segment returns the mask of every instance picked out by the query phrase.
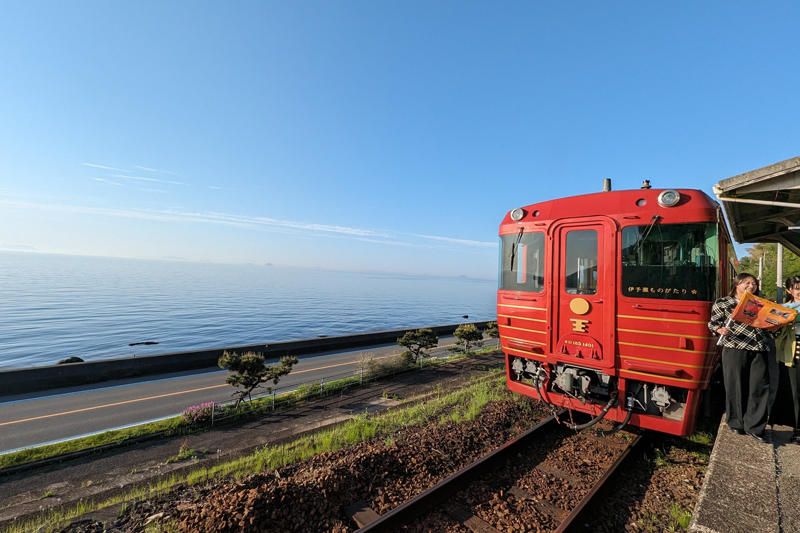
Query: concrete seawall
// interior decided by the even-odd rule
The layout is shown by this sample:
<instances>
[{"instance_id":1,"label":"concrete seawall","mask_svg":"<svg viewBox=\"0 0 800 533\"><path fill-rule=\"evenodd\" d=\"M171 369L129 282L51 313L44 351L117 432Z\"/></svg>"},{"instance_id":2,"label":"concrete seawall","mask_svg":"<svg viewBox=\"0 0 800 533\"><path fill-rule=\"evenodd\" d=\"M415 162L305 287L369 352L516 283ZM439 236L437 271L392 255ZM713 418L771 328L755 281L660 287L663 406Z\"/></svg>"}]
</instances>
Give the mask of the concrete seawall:
<instances>
[{"instance_id":1,"label":"concrete seawall","mask_svg":"<svg viewBox=\"0 0 800 533\"><path fill-rule=\"evenodd\" d=\"M0 396L94 383L109 380L215 367L220 356L226 351L246 352L250 351L262 353L268 361L274 361L285 355L299 355L393 343L406 332L419 328L378 332L243 346L125 358L22 369L0 371ZM458 324L430 327L438 335L452 335ZM474 322L481 331L488 322Z\"/></svg>"}]
</instances>

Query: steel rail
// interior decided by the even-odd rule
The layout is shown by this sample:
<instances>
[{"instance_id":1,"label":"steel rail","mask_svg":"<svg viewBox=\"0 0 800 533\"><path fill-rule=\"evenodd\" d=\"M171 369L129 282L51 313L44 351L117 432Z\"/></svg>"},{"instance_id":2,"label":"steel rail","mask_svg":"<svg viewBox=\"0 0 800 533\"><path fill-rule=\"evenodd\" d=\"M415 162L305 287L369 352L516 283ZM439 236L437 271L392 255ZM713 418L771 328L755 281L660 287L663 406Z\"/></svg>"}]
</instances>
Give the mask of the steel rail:
<instances>
[{"instance_id":1,"label":"steel rail","mask_svg":"<svg viewBox=\"0 0 800 533\"><path fill-rule=\"evenodd\" d=\"M601 478L597 481L572 510L553 533L566 533L583 511L604 484L624 461L636 445L640 442L642 435L638 434L631 440L611 466L607 469Z\"/></svg>"},{"instance_id":2,"label":"steel rail","mask_svg":"<svg viewBox=\"0 0 800 533\"><path fill-rule=\"evenodd\" d=\"M381 533L394 531L442 503L453 495L462 490L471 482L496 468L509 456L528 445L531 438L538 433L540 429L555 423L557 417L551 416L527 431L443 480L424 492L411 499L367 525L357 530L357 533ZM557 416L563 414L565 410L560 412Z\"/></svg>"}]
</instances>

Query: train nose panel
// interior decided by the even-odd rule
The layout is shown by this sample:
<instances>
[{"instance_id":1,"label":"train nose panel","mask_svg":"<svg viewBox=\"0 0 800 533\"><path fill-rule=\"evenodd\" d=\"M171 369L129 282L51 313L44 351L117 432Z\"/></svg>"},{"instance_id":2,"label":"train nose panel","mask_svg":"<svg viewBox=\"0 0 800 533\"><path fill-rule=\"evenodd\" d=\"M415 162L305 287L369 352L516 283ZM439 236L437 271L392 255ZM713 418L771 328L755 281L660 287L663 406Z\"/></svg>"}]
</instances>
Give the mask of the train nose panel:
<instances>
[{"instance_id":1,"label":"train nose panel","mask_svg":"<svg viewBox=\"0 0 800 533\"><path fill-rule=\"evenodd\" d=\"M556 347L556 354L573 356L577 359L584 359L598 361L603 360L603 351L600 342L596 339L588 335L583 335L575 333L571 333L564 336L559 339Z\"/></svg>"}]
</instances>

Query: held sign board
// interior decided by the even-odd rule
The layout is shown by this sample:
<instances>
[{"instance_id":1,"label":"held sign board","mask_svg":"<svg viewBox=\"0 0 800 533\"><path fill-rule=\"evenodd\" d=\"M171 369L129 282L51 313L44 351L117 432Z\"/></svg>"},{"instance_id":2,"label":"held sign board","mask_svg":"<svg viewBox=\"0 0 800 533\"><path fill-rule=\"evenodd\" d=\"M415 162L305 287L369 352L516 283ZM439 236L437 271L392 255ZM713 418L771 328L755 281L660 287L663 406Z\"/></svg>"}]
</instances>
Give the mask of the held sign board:
<instances>
[{"instance_id":1,"label":"held sign board","mask_svg":"<svg viewBox=\"0 0 800 533\"><path fill-rule=\"evenodd\" d=\"M731 319L757 328L770 330L774 331L794 321L797 315L798 311L794 309L777 304L749 293L745 293L740 300L737 306L731 316Z\"/></svg>"}]
</instances>

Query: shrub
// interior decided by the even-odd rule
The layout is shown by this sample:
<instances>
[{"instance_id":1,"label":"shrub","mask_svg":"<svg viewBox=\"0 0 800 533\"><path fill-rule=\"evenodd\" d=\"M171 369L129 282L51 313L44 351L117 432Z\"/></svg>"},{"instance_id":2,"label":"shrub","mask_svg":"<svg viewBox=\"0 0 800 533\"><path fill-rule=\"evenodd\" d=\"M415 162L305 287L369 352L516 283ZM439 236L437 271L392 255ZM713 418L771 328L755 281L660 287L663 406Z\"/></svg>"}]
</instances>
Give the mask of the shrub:
<instances>
[{"instance_id":1,"label":"shrub","mask_svg":"<svg viewBox=\"0 0 800 533\"><path fill-rule=\"evenodd\" d=\"M195 456L196 452L192 449L189 446L188 440L185 439L181 445L179 449L179 453L175 456L168 458L166 461L167 464L184 460Z\"/></svg>"},{"instance_id":2,"label":"shrub","mask_svg":"<svg viewBox=\"0 0 800 533\"><path fill-rule=\"evenodd\" d=\"M407 363L421 362L423 358L428 356L426 351L438 345L438 336L430 329L418 329L420 330L406 332L402 337L397 339L398 345L407 349L401 356Z\"/></svg>"},{"instance_id":3,"label":"shrub","mask_svg":"<svg viewBox=\"0 0 800 533\"><path fill-rule=\"evenodd\" d=\"M462 346L465 354L469 353L472 345L478 347L482 346L482 341L483 335L474 324L464 324L457 327L453 335L458 338L457 345Z\"/></svg>"},{"instance_id":4,"label":"shrub","mask_svg":"<svg viewBox=\"0 0 800 533\"><path fill-rule=\"evenodd\" d=\"M380 360L370 375L370 377L378 377L395 374L409 368L409 363L403 353L399 355L390 357Z\"/></svg>"},{"instance_id":5,"label":"shrub","mask_svg":"<svg viewBox=\"0 0 800 533\"><path fill-rule=\"evenodd\" d=\"M301 399L307 398L318 395L322 392L322 387L320 381L310 382L304 383L298 386L295 392L296 396Z\"/></svg>"},{"instance_id":6,"label":"shrub","mask_svg":"<svg viewBox=\"0 0 800 533\"><path fill-rule=\"evenodd\" d=\"M212 402L207 402L199 405L188 407L182 411L183 420L188 423L195 424L203 424L211 422L212 414L212 410L220 411L221 406Z\"/></svg>"},{"instance_id":7,"label":"shrub","mask_svg":"<svg viewBox=\"0 0 800 533\"><path fill-rule=\"evenodd\" d=\"M376 370L378 366L378 362L375 358L374 353L370 352L365 353L361 352L358 357L356 364L359 371L363 374L368 375L372 373Z\"/></svg>"}]
</instances>

